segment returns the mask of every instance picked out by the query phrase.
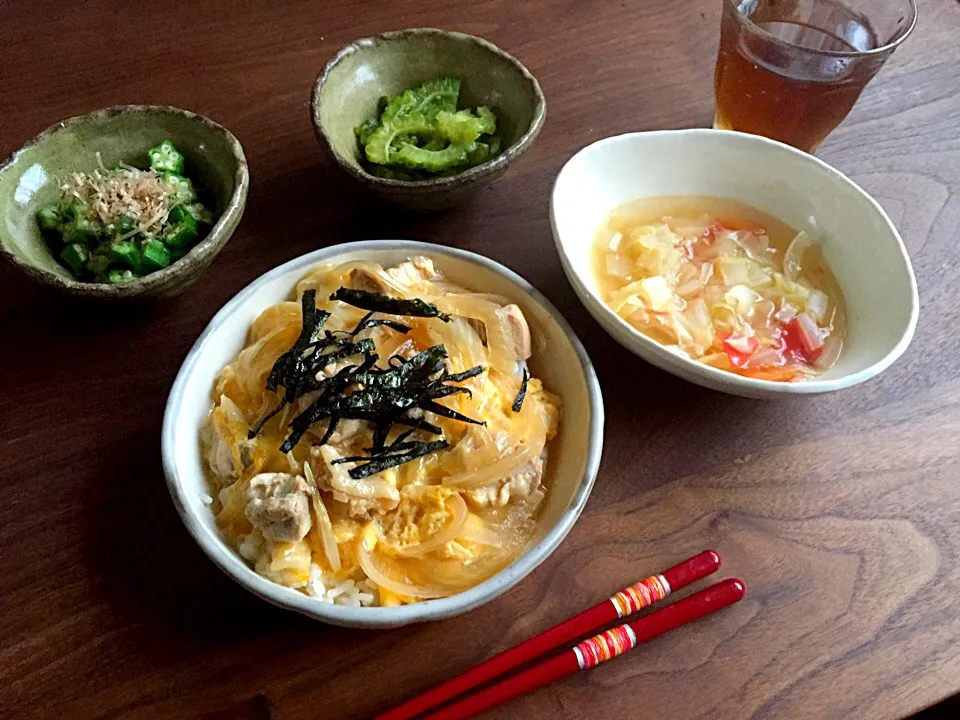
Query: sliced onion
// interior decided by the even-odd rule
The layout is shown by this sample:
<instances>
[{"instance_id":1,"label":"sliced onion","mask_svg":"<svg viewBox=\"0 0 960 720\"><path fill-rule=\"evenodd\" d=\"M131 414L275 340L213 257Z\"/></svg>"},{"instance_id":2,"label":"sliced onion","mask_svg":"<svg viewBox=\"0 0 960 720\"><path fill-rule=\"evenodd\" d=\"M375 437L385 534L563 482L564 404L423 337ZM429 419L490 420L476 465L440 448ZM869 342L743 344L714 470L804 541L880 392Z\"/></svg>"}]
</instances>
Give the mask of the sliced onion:
<instances>
[{"instance_id":1,"label":"sliced onion","mask_svg":"<svg viewBox=\"0 0 960 720\"><path fill-rule=\"evenodd\" d=\"M508 477L520 470L523 466L539 457L545 443L545 429L541 420L537 424L530 437L523 443L510 450L491 463L466 472L444 478L443 482L445 486L461 489L472 489L489 485Z\"/></svg>"},{"instance_id":2,"label":"sliced onion","mask_svg":"<svg viewBox=\"0 0 960 720\"><path fill-rule=\"evenodd\" d=\"M783 267L786 278L791 281L796 281L802 271L802 263L805 253L816 244L811 236L804 232L800 232L794 239L789 246L784 256Z\"/></svg>"},{"instance_id":3,"label":"sliced onion","mask_svg":"<svg viewBox=\"0 0 960 720\"><path fill-rule=\"evenodd\" d=\"M517 359L515 343L510 331L507 320L497 313L500 306L473 295L449 295L433 299L438 308L443 312L469 319L476 319L483 323L486 332L490 366L509 375L514 371Z\"/></svg>"},{"instance_id":4,"label":"sliced onion","mask_svg":"<svg viewBox=\"0 0 960 720\"><path fill-rule=\"evenodd\" d=\"M505 539L502 533L484 521L474 513L468 513L465 523L458 538L477 544L498 548L502 548L505 543Z\"/></svg>"},{"instance_id":5,"label":"sliced onion","mask_svg":"<svg viewBox=\"0 0 960 720\"><path fill-rule=\"evenodd\" d=\"M391 501L399 501L399 494L396 488L384 479L373 476L356 480L350 477L348 471L353 464L333 464L333 461L339 459L342 455L329 445L319 446L319 454L328 467L331 475L330 484L332 489L351 497L362 498L387 499Z\"/></svg>"},{"instance_id":6,"label":"sliced onion","mask_svg":"<svg viewBox=\"0 0 960 720\"><path fill-rule=\"evenodd\" d=\"M460 536L468 516L468 510L465 502L459 493L455 493L448 498L445 504L451 515L451 521L442 529L425 541L418 544L397 549L399 555L409 557L420 557L441 547Z\"/></svg>"},{"instance_id":7,"label":"sliced onion","mask_svg":"<svg viewBox=\"0 0 960 720\"><path fill-rule=\"evenodd\" d=\"M698 278L694 278L677 287L674 292L681 297L686 298L699 294L704 287Z\"/></svg>"},{"instance_id":8,"label":"sliced onion","mask_svg":"<svg viewBox=\"0 0 960 720\"><path fill-rule=\"evenodd\" d=\"M828 296L820 290L812 290L806 300L806 312L818 323L822 323L827 313L829 301Z\"/></svg>"},{"instance_id":9,"label":"sliced onion","mask_svg":"<svg viewBox=\"0 0 960 720\"><path fill-rule=\"evenodd\" d=\"M335 535L330 518L322 499L310 466L308 462L304 462L304 474L311 487L310 497L317 521L317 526L321 539L325 556L333 573L341 570L341 561Z\"/></svg>"},{"instance_id":10,"label":"sliced onion","mask_svg":"<svg viewBox=\"0 0 960 720\"><path fill-rule=\"evenodd\" d=\"M375 558L366 547L365 542L361 539L358 544L358 559L360 566L370 580L380 587L387 590L404 596L420 598L435 598L444 597L454 593L457 589L444 587L437 585L423 585L396 579L390 576L390 565L396 565L395 563L385 562L380 558ZM395 572L397 567L392 568Z\"/></svg>"},{"instance_id":11,"label":"sliced onion","mask_svg":"<svg viewBox=\"0 0 960 720\"><path fill-rule=\"evenodd\" d=\"M744 251L749 258L766 265L772 264L772 259L768 250L769 242L769 237L763 234L757 234L744 230L731 232L730 236Z\"/></svg>"},{"instance_id":12,"label":"sliced onion","mask_svg":"<svg viewBox=\"0 0 960 720\"><path fill-rule=\"evenodd\" d=\"M830 336L824 342L823 349L819 357L815 360L814 365L818 370L824 371L832 367L837 361L841 353L843 342L839 336Z\"/></svg>"},{"instance_id":13,"label":"sliced onion","mask_svg":"<svg viewBox=\"0 0 960 720\"><path fill-rule=\"evenodd\" d=\"M750 357L744 365L744 367L755 368L773 366L779 366L783 364L783 359L778 350L773 348L765 347L758 350Z\"/></svg>"},{"instance_id":14,"label":"sliced onion","mask_svg":"<svg viewBox=\"0 0 960 720\"><path fill-rule=\"evenodd\" d=\"M626 278L633 272L633 264L629 257L613 252L607 252L605 260L607 273L613 277L618 278Z\"/></svg>"},{"instance_id":15,"label":"sliced onion","mask_svg":"<svg viewBox=\"0 0 960 720\"><path fill-rule=\"evenodd\" d=\"M430 325L429 330L432 343L444 345L450 354L450 358L453 372L465 371L478 365L484 366L488 365L487 350L483 345L475 328L463 317L454 317L449 323L434 323Z\"/></svg>"}]
</instances>

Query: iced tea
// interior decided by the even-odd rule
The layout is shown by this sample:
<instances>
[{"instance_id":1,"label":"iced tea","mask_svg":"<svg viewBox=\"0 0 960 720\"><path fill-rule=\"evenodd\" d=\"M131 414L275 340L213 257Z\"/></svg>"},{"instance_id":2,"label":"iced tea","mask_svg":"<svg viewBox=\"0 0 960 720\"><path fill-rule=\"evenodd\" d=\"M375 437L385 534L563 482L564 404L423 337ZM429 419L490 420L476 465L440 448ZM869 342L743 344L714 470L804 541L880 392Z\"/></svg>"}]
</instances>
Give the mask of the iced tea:
<instances>
[{"instance_id":1,"label":"iced tea","mask_svg":"<svg viewBox=\"0 0 960 720\"><path fill-rule=\"evenodd\" d=\"M724 0L721 34L715 77L716 108L715 127L753 133L779 140L810 152L845 118L864 88L899 42L909 33L915 19L913 0L883 0L839 2L832 0Z\"/></svg>"}]
</instances>

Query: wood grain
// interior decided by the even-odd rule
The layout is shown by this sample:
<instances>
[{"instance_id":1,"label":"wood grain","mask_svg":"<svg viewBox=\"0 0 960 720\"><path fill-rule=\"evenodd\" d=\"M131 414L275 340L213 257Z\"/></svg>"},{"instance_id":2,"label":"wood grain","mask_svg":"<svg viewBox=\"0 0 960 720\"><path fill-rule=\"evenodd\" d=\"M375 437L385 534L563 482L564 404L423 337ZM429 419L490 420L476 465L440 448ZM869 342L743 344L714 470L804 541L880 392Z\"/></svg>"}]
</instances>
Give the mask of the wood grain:
<instances>
[{"instance_id":1,"label":"wood grain","mask_svg":"<svg viewBox=\"0 0 960 720\"><path fill-rule=\"evenodd\" d=\"M556 684L488 715L492 718L660 717L665 718L896 718L960 691L960 254L960 73L960 4L946 0L922 0L919 26L819 153L878 198L902 231L917 272L922 308L916 338L904 358L877 380L833 396L764 403L712 394L646 366L609 339L578 305L556 259L548 224L548 199L553 177L572 152L592 140L629 130L707 126L712 120L711 78L719 20L719 0L584 3L572 0L322 3L159 2L126 7L98 0L82 3L7 2L3 7L0 156L61 118L120 102L168 103L205 113L232 129L248 151L252 182L247 212L237 234L197 287L161 306L101 314L29 285L6 266L0 276L0 488L0 717L247 718L272 707L278 719L364 718L521 640L633 581L709 546L727 558L722 574L741 576L750 587L747 600L722 615L673 633L614 663ZM324 626L262 603L219 574L187 536L167 496L159 461L159 428L166 394L183 357L214 311L264 270L314 248L353 239L418 237L479 251L521 272L563 310L590 350L606 393L608 421L602 470L586 512L560 549L525 582L494 603L455 620L393 631L361 633ZM390 29L433 25L484 35L521 58L540 79L550 106L544 133L516 169L467 207L436 216L406 216L372 204L324 165L310 129L307 105L312 78L337 49L355 38Z\"/></svg>"}]
</instances>

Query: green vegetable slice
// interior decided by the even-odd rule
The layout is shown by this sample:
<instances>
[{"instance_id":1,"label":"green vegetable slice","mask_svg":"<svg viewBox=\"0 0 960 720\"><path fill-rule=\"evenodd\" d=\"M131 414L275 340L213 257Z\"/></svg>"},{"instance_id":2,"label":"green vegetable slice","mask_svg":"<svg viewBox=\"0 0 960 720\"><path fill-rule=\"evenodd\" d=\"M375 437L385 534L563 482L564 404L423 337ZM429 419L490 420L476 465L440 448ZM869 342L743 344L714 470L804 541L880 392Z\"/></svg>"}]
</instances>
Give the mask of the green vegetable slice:
<instances>
[{"instance_id":1,"label":"green vegetable slice","mask_svg":"<svg viewBox=\"0 0 960 720\"><path fill-rule=\"evenodd\" d=\"M89 252L84 246L74 243L66 246L61 253L61 257L74 274L78 276L82 273L83 268L89 257Z\"/></svg>"},{"instance_id":2,"label":"green vegetable slice","mask_svg":"<svg viewBox=\"0 0 960 720\"><path fill-rule=\"evenodd\" d=\"M186 206L188 211L194 218L197 222L209 225L213 224L214 220L212 212L205 207L202 203L193 203Z\"/></svg>"},{"instance_id":3,"label":"green vegetable slice","mask_svg":"<svg viewBox=\"0 0 960 720\"><path fill-rule=\"evenodd\" d=\"M128 269L111 269L107 274L107 282L111 284L122 284L130 282L135 279L134 273Z\"/></svg>"},{"instance_id":4,"label":"green vegetable slice","mask_svg":"<svg viewBox=\"0 0 960 720\"><path fill-rule=\"evenodd\" d=\"M122 236L132 232L135 228L135 223L134 219L126 215L120 215L113 220L110 227L110 231L117 235Z\"/></svg>"},{"instance_id":5,"label":"green vegetable slice","mask_svg":"<svg viewBox=\"0 0 960 720\"><path fill-rule=\"evenodd\" d=\"M172 260L171 253L163 243L158 240L152 240L144 246L142 251L143 257L142 267L146 268L148 271L161 269L169 266Z\"/></svg>"},{"instance_id":6,"label":"green vegetable slice","mask_svg":"<svg viewBox=\"0 0 960 720\"><path fill-rule=\"evenodd\" d=\"M61 220L59 211L57 205L51 205L40 209L37 213L37 221L42 231L50 232L57 231L61 228Z\"/></svg>"},{"instance_id":7,"label":"green vegetable slice","mask_svg":"<svg viewBox=\"0 0 960 720\"><path fill-rule=\"evenodd\" d=\"M173 173L179 175L183 175L185 164L184 157L169 140L164 140L158 145L148 151L151 169L155 170L162 173Z\"/></svg>"},{"instance_id":8,"label":"green vegetable slice","mask_svg":"<svg viewBox=\"0 0 960 720\"><path fill-rule=\"evenodd\" d=\"M90 256L86 263L86 268L91 272L98 275L104 273L113 261L111 257L98 251Z\"/></svg>"},{"instance_id":9,"label":"green vegetable slice","mask_svg":"<svg viewBox=\"0 0 960 720\"><path fill-rule=\"evenodd\" d=\"M361 146L365 146L367 143L370 136L376 131L380 124L380 123L377 117L371 117L362 122L354 131Z\"/></svg>"},{"instance_id":10,"label":"green vegetable slice","mask_svg":"<svg viewBox=\"0 0 960 720\"><path fill-rule=\"evenodd\" d=\"M408 168L438 172L466 163L470 147L457 143L451 144L442 150L430 150L416 146L410 143L403 143L394 155L394 162Z\"/></svg>"},{"instance_id":11,"label":"green vegetable slice","mask_svg":"<svg viewBox=\"0 0 960 720\"><path fill-rule=\"evenodd\" d=\"M426 82L416 88L410 89L399 95L389 99L380 119L380 123L387 124L410 115L420 115L432 120L441 111L455 112L459 95L461 82L456 78L446 77Z\"/></svg>"},{"instance_id":12,"label":"green vegetable slice","mask_svg":"<svg viewBox=\"0 0 960 720\"><path fill-rule=\"evenodd\" d=\"M436 120L437 130L453 143L469 144L485 134L493 134L496 130L496 117L488 107L479 107L476 114L469 110L462 110L455 112L442 112L437 115Z\"/></svg>"},{"instance_id":13,"label":"green vegetable slice","mask_svg":"<svg viewBox=\"0 0 960 720\"><path fill-rule=\"evenodd\" d=\"M75 243L89 245L95 241L99 226L84 218L81 218L68 222L63 225L61 230L64 242L71 245Z\"/></svg>"},{"instance_id":14,"label":"green vegetable slice","mask_svg":"<svg viewBox=\"0 0 960 720\"><path fill-rule=\"evenodd\" d=\"M178 203L187 204L194 202L196 195L192 181L188 178L174 173L165 173L163 176L163 181L169 188Z\"/></svg>"},{"instance_id":15,"label":"green vegetable slice","mask_svg":"<svg viewBox=\"0 0 960 720\"><path fill-rule=\"evenodd\" d=\"M115 241L110 246L110 251L113 257L131 268L137 267L140 263L142 258L139 250L134 242L126 241Z\"/></svg>"},{"instance_id":16,"label":"green vegetable slice","mask_svg":"<svg viewBox=\"0 0 960 720\"><path fill-rule=\"evenodd\" d=\"M395 142L401 136L419 135L424 136L433 136L435 132L427 118L421 114L411 114L388 124L383 124L370 135L365 146L365 153L368 160L373 163L382 165L393 164L396 151Z\"/></svg>"}]
</instances>

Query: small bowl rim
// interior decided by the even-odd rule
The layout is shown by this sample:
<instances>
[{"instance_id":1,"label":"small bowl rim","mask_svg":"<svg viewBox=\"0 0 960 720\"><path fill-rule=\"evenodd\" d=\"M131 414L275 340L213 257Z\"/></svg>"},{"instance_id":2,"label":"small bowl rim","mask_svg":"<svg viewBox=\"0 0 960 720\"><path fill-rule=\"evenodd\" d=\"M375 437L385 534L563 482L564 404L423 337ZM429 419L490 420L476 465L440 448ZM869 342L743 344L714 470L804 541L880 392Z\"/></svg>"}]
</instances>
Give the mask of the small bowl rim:
<instances>
[{"instance_id":1,"label":"small bowl rim","mask_svg":"<svg viewBox=\"0 0 960 720\"><path fill-rule=\"evenodd\" d=\"M579 149L566 161L556 177L551 191L550 206L551 227L555 246L565 273L582 303L608 334L638 357L681 379L716 390L755 397L768 397L772 395L803 395L824 393L844 389L864 382L880 374L902 356L915 335L919 312L919 297L915 274L904 243L895 225L882 207L872 196L846 175L819 158L778 141L749 133L708 128L688 128L631 132L599 139ZM601 145L628 141L638 137L647 139L673 136L713 137L764 146L770 151L790 154L851 188L880 216L898 247L907 275L911 298L910 315L902 335L885 355L864 369L833 379L813 379L790 384L741 376L702 364L672 351L639 331L610 309L582 278L589 271L574 267L566 252L556 217L556 195L563 176L575 159ZM689 369L690 378L672 368L653 362L639 349L652 356L681 361L681 365Z\"/></svg>"},{"instance_id":2,"label":"small bowl rim","mask_svg":"<svg viewBox=\"0 0 960 720\"><path fill-rule=\"evenodd\" d=\"M222 236L227 225L239 211L247 195L249 183L248 163L239 140L225 127L201 114L168 105L127 104L111 106L68 118L51 125L27 141L0 164L0 176L13 166L21 154L62 130L89 120L134 113L157 113L181 116L198 122L213 131L224 135L237 163L234 179L234 189L228 203L207 235L184 256L167 267L127 283L116 285L106 283L86 282L64 277L42 267L24 262L0 240L0 255L37 282L80 295L106 297L134 297L145 294L175 277L195 269L191 264L179 265L186 258L201 259L214 255L222 248L226 241Z\"/></svg>"},{"instance_id":3,"label":"small bowl rim","mask_svg":"<svg viewBox=\"0 0 960 720\"><path fill-rule=\"evenodd\" d=\"M495 599L524 579L547 559L567 536L585 507L598 474L603 444L604 408L599 380L588 354L572 327L554 305L530 283L508 268L493 260L466 250L412 240L366 240L339 244L316 250L288 261L262 274L235 295L214 315L185 358L172 385L164 411L161 434L161 452L164 475L172 500L189 534L215 565L238 584L267 602L331 624L365 629L398 627L403 625L447 618L467 612ZM592 413L583 476L568 505L554 525L510 564L483 582L463 592L444 598L426 600L406 606L357 608L328 604L292 589L281 586L256 574L222 538L208 531L189 502L177 469L174 433L182 407L185 386L216 329L243 306L264 285L296 270L303 270L338 255L370 251L397 251L430 256L443 255L480 266L501 276L534 301L558 324L577 356L586 386L588 404Z\"/></svg>"},{"instance_id":4,"label":"small bowl rim","mask_svg":"<svg viewBox=\"0 0 960 720\"><path fill-rule=\"evenodd\" d=\"M424 192L455 186L486 175L509 163L526 151L541 131L546 115L546 99L537 79L517 58L486 39L465 33L437 28L420 27L393 31L358 39L343 47L327 63L315 79L311 94L310 107L311 122L316 137L323 147L336 161L338 165L359 181L386 188L402 188L407 191ZM328 136L320 117L320 94L331 72L347 57L379 42L389 42L423 35L439 35L475 44L493 54L502 56L517 68L532 89L536 100L534 115L524 133L512 144L494 158L451 176L412 181L381 178L351 164L336 148Z\"/></svg>"}]
</instances>

